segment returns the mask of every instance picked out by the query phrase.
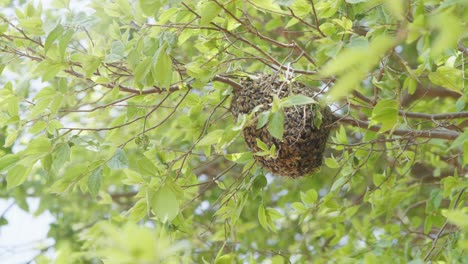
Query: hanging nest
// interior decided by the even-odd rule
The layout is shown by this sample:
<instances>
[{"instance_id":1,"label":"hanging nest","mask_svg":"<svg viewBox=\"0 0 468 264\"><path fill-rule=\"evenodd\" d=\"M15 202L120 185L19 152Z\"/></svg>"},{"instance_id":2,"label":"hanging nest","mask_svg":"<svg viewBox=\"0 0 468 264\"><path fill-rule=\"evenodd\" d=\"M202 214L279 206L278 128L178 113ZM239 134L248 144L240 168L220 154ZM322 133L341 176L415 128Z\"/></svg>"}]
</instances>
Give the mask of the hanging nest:
<instances>
[{"instance_id":1,"label":"hanging nest","mask_svg":"<svg viewBox=\"0 0 468 264\"><path fill-rule=\"evenodd\" d=\"M322 107L315 104L293 106L284 108L284 131L282 141L271 136L266 125L256 130L257 123L256 118L243 128L244 139L250 149L254 154L262 151L257 144L257 138L264 142L269 148L274 144L277 152L275 156L267 156L253 155L258 163L263 167L274 174L295 178L312 173L322 165L323 155L332 124L336 120L328 106ZM278 76L268 75L262 75L257 78L243 78L240 83L241 89L235 89L231 105L231 111L237 117L241 114L250 114L255 107L261 105L260 110L253 115L256 117L263 112L270 109L273 101L273 95L277 94L280 99L296 94L301 94L310 97L314 97L315 93L300 82L285 82L280 80ZM317 118L321 119L321 125L313 125L318 123Z\"/></svg>"}]
</instances>

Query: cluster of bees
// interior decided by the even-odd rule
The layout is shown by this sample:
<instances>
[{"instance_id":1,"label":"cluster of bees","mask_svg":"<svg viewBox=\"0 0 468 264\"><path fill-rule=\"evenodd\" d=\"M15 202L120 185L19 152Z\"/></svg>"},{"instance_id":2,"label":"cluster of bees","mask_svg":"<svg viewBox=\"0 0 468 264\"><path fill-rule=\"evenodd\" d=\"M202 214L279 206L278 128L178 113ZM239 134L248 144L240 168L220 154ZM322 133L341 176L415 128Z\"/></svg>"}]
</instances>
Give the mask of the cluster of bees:
<instances>
[{"instance_id":1,"label":"cluster of bees","mask_svg":"<svg viewBox=\"0 0 468 264\"><path fill-rule=\"evenodd\" d=\"M276 155L253 155L258 163L273 174L295 178L310 174L319 169L322 164L323 154L330 131L335 118L328 106L321 107L317 104L289 106L283 108L284 116L284 131L282 141L274 137L269 133L267 126L257 129L257 122L250 122L243 128L243 134L245 141L249 148L254 154L262 151L258 145L257 138L270 147L275 144ZM314 98L315 93L300 82L288 81L281 80L278 75L261 75L254 78L243 78L240 83L241 89L234 89L231 107L232 114L237 117L242 114L250 114L257 107L258 111L254 113L254 120L263 112L271 109L274 95L277 95L279 99L288 97L292 95L299 94ZM321 120L317 121L317 114Z\"/></svg>"}]
</instances>

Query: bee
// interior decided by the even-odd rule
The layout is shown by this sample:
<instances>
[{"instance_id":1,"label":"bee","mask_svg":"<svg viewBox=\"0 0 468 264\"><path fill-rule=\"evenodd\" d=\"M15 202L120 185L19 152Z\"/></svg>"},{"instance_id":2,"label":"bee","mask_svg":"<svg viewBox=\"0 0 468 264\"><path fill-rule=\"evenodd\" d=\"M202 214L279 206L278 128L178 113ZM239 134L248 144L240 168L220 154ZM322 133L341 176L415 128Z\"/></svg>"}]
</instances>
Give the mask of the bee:
<instances>
[{"instance_id":1,"label":"bee","mask_svg":"<svg viewBox=\"0 0 468 264\"><path fill-rule=\"evenodd\" d=\"M312 107L308 105L286 107L282 109L284 113L284 131L282 140L273 137L268 130L268 125L257 129L255 121L243 128L244 141L253 153L261 151L257 145L257 138L269 146L275 145L277 153L274 158L263 155L254 155L254 157L263 168L277 175L295 178L310 174L318 170L322 164L323 154L330 131L335 118L328 106L324 108L315 103ZM250 114L256 107L261 105L260 110L254 113L254 117L263 112L270 110L275 95L281 99L296 94L301 94L310 97L315 97L315 93L298 81L283 81L276 75L268 75L264 74L241 79L241 85L242 89L234 91L234 95L231 106L232 112L235 116L242 114ZM321 113L321 126L314 125L314 114Z\"/></svg>"}]
</instances>

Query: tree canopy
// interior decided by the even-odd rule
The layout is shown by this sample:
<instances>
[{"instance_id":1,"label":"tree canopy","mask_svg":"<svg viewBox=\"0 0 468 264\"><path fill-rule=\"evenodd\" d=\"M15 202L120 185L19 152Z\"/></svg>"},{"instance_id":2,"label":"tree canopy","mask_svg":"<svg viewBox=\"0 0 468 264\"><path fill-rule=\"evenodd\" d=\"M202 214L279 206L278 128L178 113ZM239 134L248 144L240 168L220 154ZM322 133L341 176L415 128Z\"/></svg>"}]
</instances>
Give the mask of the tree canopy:
<instances>
[{"instance_id":1,"label":"tree canopy","mask_svg":"<svg viewBox=\"0 0 468 264\"><path fill-rule=\"evenodd\" d=\"M468 149L467 63L468 59L468 2L463 0L255 0L152 1L100 0L81 1L55 0L46 5L36 2L0 0L0 100L0 195L28 211L27 197L40 198L40 206L35 215L48 211L56 218L48 233L55 243L43 247L34 261L40 263L421 263L428 261L443 263L468 263L468 210L466 206ZM294 179L270 173L255 160L259 155L275 160L279 145L256 141L261 152L248 149L242 130L257 119L250 114L233 115L231 107L234 92L246 88L241 85L243 79L262 75L275 75L286 84L300 83L307 95L276 99L268 105L272 108L258 114L258 119L277 140L281 140L285 128L283 110L328 105L334 116L332 131L328 138L321 168L308 175ZM8 224L2 213L0 225Z\"/></svg>"}]
</instances>

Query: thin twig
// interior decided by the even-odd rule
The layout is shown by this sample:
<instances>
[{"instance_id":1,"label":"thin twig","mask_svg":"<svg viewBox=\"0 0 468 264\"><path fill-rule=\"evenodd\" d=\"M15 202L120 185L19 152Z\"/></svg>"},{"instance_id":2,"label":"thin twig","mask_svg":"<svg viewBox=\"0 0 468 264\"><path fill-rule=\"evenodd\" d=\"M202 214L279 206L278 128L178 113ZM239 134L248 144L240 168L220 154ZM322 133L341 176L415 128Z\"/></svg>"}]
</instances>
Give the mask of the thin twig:
<instances>
[{"instance_id":1,"label":"thin twig","mask_svg":"<svg viewBox=\"0 0 468 264\"><path fill-rule=\"evenodd\" d=\"M424 258L424 261L428 261L428 260L435 248L438 241L442 235L448 224L448 219L447 219L437 234L432 243L432 245L430 249L426 254ZM467 188L468 187L464 187L460 192L455 201L452 209L455 209L464 193L464 192Z\"/></svg>"},{"instance_id":2,"label":"thin twig","mask_svg":"<svg viewBox=\"0 0 468 264\"><path fill-rule=\"evenodd\" d=\"M433 138L451 140L455 139L462 134L457 132L452 131L430 130L420 130L400 129L396 129L392 131L386 131L382 133L385 133L399 136L410 137ZM337 116L338 120L338 123L346 124L361 128L372 131L379 132L382 126L370 125L370 121L365 121L351 118L349 117Z\"/></svg>"},{"instance_id":3,"label":"thin twig","mask_svg":"<svg viewBox=\"0 0 468 264\"><path fill-rule=\"evenodd\" d=\"M399 113L401 116L405 116L405 117L422 119L433 120L446 120L451 119L468 118L468 112L461 112L449 113L433 114L429 114L414 112L405 112L400 110Z\"/></svg>"}]
</instances>

